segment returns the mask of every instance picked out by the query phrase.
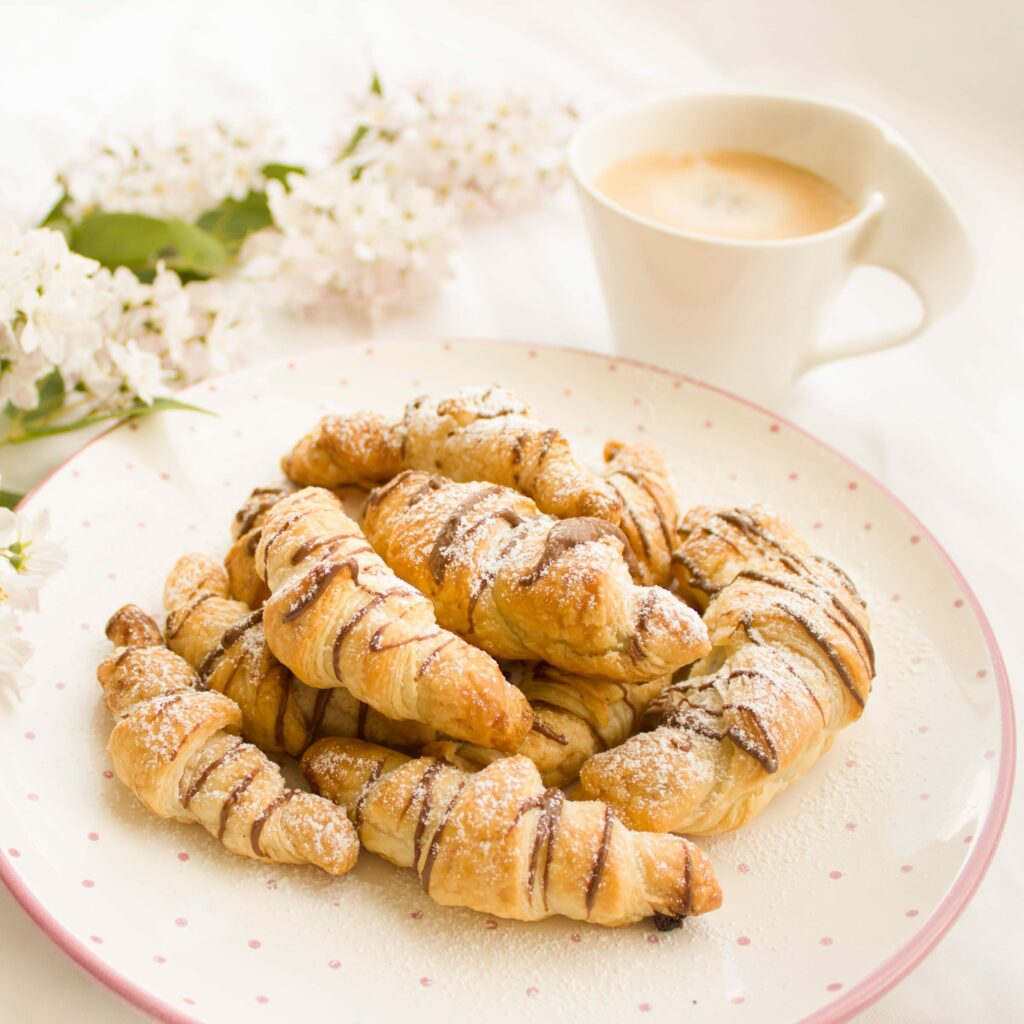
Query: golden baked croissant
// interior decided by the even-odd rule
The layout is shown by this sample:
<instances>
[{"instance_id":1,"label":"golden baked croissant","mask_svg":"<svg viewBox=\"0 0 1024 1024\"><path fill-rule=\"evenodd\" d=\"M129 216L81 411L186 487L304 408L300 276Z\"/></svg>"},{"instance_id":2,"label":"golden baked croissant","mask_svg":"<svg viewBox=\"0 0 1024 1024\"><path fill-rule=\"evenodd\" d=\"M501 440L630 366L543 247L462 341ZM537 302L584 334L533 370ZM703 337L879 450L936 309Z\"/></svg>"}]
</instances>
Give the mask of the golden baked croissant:
<instances>
[{"instance_id":1,"label":"golden baked croissant","mask_svg":"<svg viewBox=\"0 0 1024 1024\"><path fill-rule=\"evenodd\" d=\"M460 483L414 471L406 471L368 496L365 521L366 536L396 574L432 599L439 622L498 658L540 659L565 670L627 681L644 681L672 672L707 652L706 633L698 615L665 588L635 586L631 573L638 573L628 542L619 528L595 517L560 520L541 514L529 498L511 489L483 483Z\"/></svg>"},{"instance_id":2,"label":"golden baked croissant","mask_svg":"<svg viewBox=\"0 0 1024 1024\"><path fill-rule=\"evenodd\" d=\"M668 676L646 683L626 684L610 680L564 672L544 663L510 663L505 670L530 702L534 719L532 729L515 753L529 758L539 768L545 786L564 786L576 779L581 765L593 754L618 745L631 735L639 719L650 703L671 680ZM442 758L466 770L475 771L503 756L501 752L460 741L438 740L423 747L421 753Z\"/></svg>"},{"instance_id":3,"label":"golden baked croissant","mask_svg":"<svg viewBox=\"0 0 1024 1024\"><path fill-rule=\"evenodd\" d=\"M179 558L165 582L164 601L168 614L166 637L169 648L187 660L198 672L200 688L223 692L238 704L242 713L242 735L264 749L299 756L318 736L355 736L392 746L414 750L438 737L437 731L416 722L391 720L353 697L345 688L315 689L304 684L274 657L267 646L262 623L262 608L252 612L244 603L228 599L228 582L225 570L212 559L197 553Z\"/></svg>"},{"instance_id":4,"label":"golden baked croissant","mask_svg":"<svg viewBox=\"0 0 1024 1024\"><path fill-rule=\"evenodd\" d=\"M107 635L117 649L100 664L97 675L105 694L105 702L116 722L108 747L116 774L153 813L185 822L198 822L231 852L268 862L312 864L333 875L343 875L355 865L359 846L351 823L330 802L311 794L286 788L277 765L258 749L235 735L242 721L238 705L220 693L195 691L196 675L186 662L163 646L157 625L137 607L129 605L116 612L107 625Z\"/></svg>"},{"instance_id":5,"label":"golden baked croissant","mask_svg":"<svg viewBox=\"0 0 1024 1024\"><path fill-rule=\"evenodd\" d=\"M605 477L622 502L623 512L619 523L641 568L641 582L650 585L668 586L672 576L672 553L678 542L676 524L679 518L679 509L675 491L662 455L654 446L647 444L627 444L611 441L604 447Z\"/></svg>"},{"instance_id":6,"label":"golden baked croissant","mask_svg":"<svg viewBox=\"0 0 1024 1024\"><path fill-rule=\"evenodd\" d=\"M282 467L287 476L298 484L331 487L352 484L368 488L387 481L404 469L436 471L458 481L487 481L516 489L531 497L542 511L560 517L593 516L618 523L622 504L610 485L585 469L575 459L563 434L536 421L532 410L522 399L505 389L491 388L465 388L442 399L419 398L407 405L402 419L394 423L372 413L326 417L283 458Z\"/></svg>"},{"instance_id":7,"label":"golden baked croissant","mask_svg":"<svg viewBox=\"0 0 1024 1024\"><path fill-rule=\"evenodd\" d=\"M262 524L268 511L282 498L289 493L288 489L273 487L255 488L235 515L232 526L233 543L224 561L228 577L229 593L234 599L244 602L251 610L260 607L269 596L269 589L255 571L255 551L260 537Z\"/></svg>"},{"instance_id":8,"label":"golden baked croissant","mask_svg":"<svg viewBox=\"0 0 1024 1024\"><path fill-rule=\"evenodd\" d=\"M545 789L535 765L524 757L501 758L477 774L468 774L440 759L427 757L412 760L381 747L350 740L327 739L314 744L303 758L303 770L315 790L347 807L365 847L397 865L417 869L424 891L441 905L466 907L505 918L528 921L558 915L608 926L626 925L654 915L660 928L676 927L684 917L712 911L720 905L721 893L708 858L685 839L676 836L631 832L600 802L568 802L560 789Z\"/></svg>"},{"instance_id":9,"label":"golden baked croissant","mask_svg":"<svg viewBox=\"0 0 1024 1024\"><path fill-rule=\"evenodd\" d=\"M309 487L281 500L268 512L256 554L257 570L273 591L264 608L264 628L268 644L276 656L306 682L321 689L344 685L353 695L389 717L419 721L451 736L504 750L515 750L530 729L532 718L527 700L506 679L493 659L437 625L430 600L400 581L375 553L333 493Z\"/></svg>"},{"instance_id":10,"label":"golden baked croissant","mask_svg":"<svg viewBox=\"0 0 1024 1024\"><path fill-rule=\"evenodd\" d=\"M585 763L580 776L583 794L607 800L631 827L708 835L737 828L750 820L774 797L807 771L830 745L837 731L860 716L870 689L874 660L865 606L846 575L823 559L814 556L791 527L759 508L714 510L702 508L692 511L684 522L685 539L675 560L686 576L686 591L703 603L713 594L705 615L712 646L710 654L692 667L687 678L670 686L656 698L640 726L650 729Z\"/></svg>"}]
</instances>

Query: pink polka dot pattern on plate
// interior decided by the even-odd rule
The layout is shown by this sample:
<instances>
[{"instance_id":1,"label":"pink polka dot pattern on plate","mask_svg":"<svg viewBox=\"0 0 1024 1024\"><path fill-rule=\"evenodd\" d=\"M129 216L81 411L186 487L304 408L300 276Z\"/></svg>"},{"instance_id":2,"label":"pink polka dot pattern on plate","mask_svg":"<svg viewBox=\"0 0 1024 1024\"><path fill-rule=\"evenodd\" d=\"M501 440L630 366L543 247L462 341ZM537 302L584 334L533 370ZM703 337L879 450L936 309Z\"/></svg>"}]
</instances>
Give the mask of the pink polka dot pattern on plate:
<instances>
[{"instance_id":1,"label":"pink polka dot pattern on plate","mask_svg":"<svg viewBox=\"0 0 1024 1024\"><path fill-rule=\"evenodd\" d=\"M167 962L165 957L161 955L154 955L152 959L155 963L163 965Z\"/></svg>"},{"instance_id":2,"label":"pink polka dot pattern on plate","mask_svg":"<svg viewBox=\"0 0 1024 1024\"><path fill-rule=\"evenodd\" d=\"M90 941L98 945L103 944L103 938L97 935L90 935Z\"/></svg>"},{"instance_id":3,"label":"pink polka dot pattern on plate","mask_svg":"<svg viewBox=\"0 0 1024 1024\"><path fill-rule=\"evenodd\" d=\"M99 841L99 834L95 832L91 832L87 834L87 839L92 842L96 842Z\"/></svg>"},{"instance_id":4,"label":"pink polka dot pattern on plate","mask_svg":"<svg viewBox=\"0 0 1024 1024\"><path fill-rule=\"evenodd\" d=\"M539 994L539 988L532 986L525 990L527 996L534 996Z\"/></svg>"},{"instance_id":5,"label":"pink polka dot pattern on plate","mask_svg":"<svg viewBox=\"0 0 1024 1024\"><path fill-rule=\"evenodd\" d=\"M908 918L916 918L919 914L919 910L911 908L907 910L905 916Z\"/></svg>"},{"instance_id":6,"label":"pink polka dot pattern on plate","mask_svg":"<svg viewBox=\"0 0 1024 1024\"><path fill-rule=\"evenodd\" d=\"M828 936L823 936L819 941L820 945L827 947L831 946L833 943L833 939Z\"/></svg>"},{"instance_id":7,"label":"pink polka dot pattern on plate","mask_svg":"<svg viewBox=\"0 0 1024 1024\"><path fill-rule=\"evenodd\" d=\"M731 1004L736 1005L742 1005L745 1001L745 997L742 995L732 995L729 1000Z\"/></svg>"},{"instance_id":8,"label":"pink polka dot pattern on plate","mask_svg":"<svg viewBox=\"0 0 1024 1024\"><path fill-rule=\"evenodd\" d=\"M919 535L914 534L909 538L909 542L913 545L919 544L921 539Z\"/></svg>"},{"instance_id":9,"label":"pink polka dot pattern on plate","mask_svg":"<svg viewBox=\"0 0 1024 1024\"><path fill-rule=\"evenodd\" d=\"M832 982L826 986L826 990L830 992L836 992L842 989L843 985L841 982Z\"/></svg>"},{"instance_id":10,"label":"pink polka dot pattern on plate","mask_svg":"<svg viewBox=\"0 0 1024 1024\"><path fill-rule=\"evenodd\" d=\"M10 847L7 851L8 855L13 858L19 858L21 855L20 851L16 848Z\"/></svg>"},{"instance_id":11,"label":"pink polka dot pattern on plate","mask_svg":"<svg viewBox=\"0 0 1024 1024\"><path fill-rule=\"evenodd\" d=\"M182 851L177 854L177 860L184 863L189 861L190 855L186 852Z\"/></svg>"},{"instance_id":12,"label":"pink polka dot pattern on plate","mask_svg":"<svg viewBox=\"0 0 1024 1024\"><path fill-rule=\"evenodd\" d=\"M81 884L83 888L89 889L94 888L95 884L94 880L88 879L84 879Z\"/></svg>"},{"instance_id":13,"label":"pink polka dot pattern on plate","mask_svg":"<svg viewBox=\"0 0 1024 1024\"><path fill-rule=\"evenodd\" d=\"M843 876L842 872L837 870L833 870L829 872L829 878L833 880L837 880L842 878Z\"/></svg>"},{"instance_id":14,"label":"pink polka dot pattern on plate","mask_svg":"<svg viewBox=\"0 0 1024 1024\"><path fill-rule=\"evenodd\" d=\"M113 772L109 769L102 772L103 777L108 780L113 778Z\"/></svg>"},{"instance_id":15,"label":"pink polka dot pattern on plate","mask_svg":"<svg viewBox=\"0 0 1024 1024\"><path fill-rule=\"evenodd\" d=\"M660 937L655 934L649 934L647 937L647 942L650 944L655 945L660 942Z\"/></svg>"},{"instance_id":16,"label":"pink polka dot pattern on plate","mask_svg":"<svg viewBox=\"0 0 1024 1024\"><path fill-rule=\"evenodd\" d=\"M493 920L487 920L484 924L484 928L487 930L496 930L498 927L498 923Z\"/></svg>"},{"instance_id":17,"label":"pink polka dot pattern on plate","mask_svg":"<svg viewBox=\"0 0 1024 1024\"><path fill-rule=\"evenodd\" d=\"M410 917L413 919L418 920L423 917L423 911L418 909L417 909L410 912Z\"/></svg>"},{"instance_id":18,"label":"pink polka dot pattern on plate","mask_svg":"<svg viewBox=\"0 0 1024 1024\"><path fill-rule=\"evenodd\" d=\"M25 732L24 735L25 739L31 741L36 739L36 733L30 730Z\"/></svg>"},{"instance_id":19,"label":"pink polka dot pattern on plate","mask_svg":"<svg viewBox=\"0 0 1024 1024\"><path fill-rule=\"evenodd\" d=\"M857 824L853 822L847 822L844 827L846 831L851 832L857 830Z\"/></svg>"},{"instance_id":20,"label":"pink polka dot pattern on plate","mask_svg":"<svg viewBox=\"0 0 1024 1024\"><path fill-rule=\"evenodd\" d=\"M913 869L912 865L908 864L903 864L900 868L901 873L912 873Z\"/></svg>"},{"instance_id":21,"label":"pink polka dot pattern on plate","mask_svg":"<svg viewBox=\"0 0 1024 1024\"><path fill-rule=\"evenodd\" d=\"M255 950L259 950L262 945L261 941L257 939L250 939L248 942L248 948Z\"/></svg>"},{"instance_id":22,"label":"pink polka dot pattern on plate","mask_svg":"<svg viewBox=\"0 0 1024 1024\"><path fill-rule=\"evenodd\" d=\"M741 873L748 873L750 870L749 865L745 863L741 863L737 866L737 870Z\"/></svg>"},{"instance_id":23,"label":"pink polka dot pattern on plate","mask_svg":"<svg viewBox=\"0 0 1024 1024\"><path fill-rule=\"evenodd\" d=\"M737 944L744 947L750 945L751 941L749 937L744 935L742 935L737 938Z\"/></svg>"},{"instance_id":24,"label":"pink polka dot pattern on plate","mask_svg":"<svg viewBox=\"0 0 1024 1024\"><path fill-rule=\"evenodd\" d=\"M174 922L177 927L183 928L188 926L188 920L183 917L177 917Z\"/></svg>"},{"instance_id":25,"label":"pink polka dot pattern on plate","mask_svg":"<svg viewBox=\"0 0 1024 1024\"><path fill-rule=\"evenodd\" d=\"M34 802L39 800L39 796L34 792L29 792L27 795L27 799Z\"/></svg>"},{"instance_id":26,"label":"pink polka dot pattern on plate","mask_svg":"<svg viewBox=\"0 0 1024 1024\"><path fill-rule=\"evenodd\" d=\"M427 977L421 977L419 980L419 984L423 987L430 987L433 983L431 978Z\"/></svg>"},{"instance_id":27,"label":"pink polka dot pattern on plate","mask_svg":"<svg viewBox=\"0 0 1024 1024\"><path fill-rule=\"evenodd\" d=\"M641 1003L637 1005L639 1011L645 1013L650 1012L652 1008L651 1004L647 1003Z\"/></svg>"},{"instance_id":28,"label":"pink polka dot pattern on plate","mask_svg":"<svg viewBox=\"0 0 1024 1024\"><path fill-rule=\"evenodd\" d=\"M573 933L569 935L569 940L574 943L578 943L581 941L581 937L579 933Z\"/></svg>"},{"instance_id":29,"label":"pink polka dot pattern on plate","mask_svg":"<svg viewBox=\"0 0 1024 1024\"><path fill-rule=\"evenodd\" d=\"M257 1003L264 1005L269 1003L269 998L264 995L257 995L256 998Z\"/></svg>"},{"instance_id":30,"label":"pink polka dot pattern on plate","mask_svg":"<svg viewBox=\"0 0 1024 1024\"><path fill-rule=\"evenodd\" d=\"M847 483L848 490L853 491L857 490L859 485L856 481L851 481Z\"/></svg>"},{"instance_id":31,"label":"pink polka dot pattern on plate","mask_svg":"<svg viewBox=\"0 0 1024 1024\"><path fill-rule=\"evenodd\" d=\"M333 970L341 969L341 962L335 959L328 961L328 967Z\"/></svg>"}]
</instances>

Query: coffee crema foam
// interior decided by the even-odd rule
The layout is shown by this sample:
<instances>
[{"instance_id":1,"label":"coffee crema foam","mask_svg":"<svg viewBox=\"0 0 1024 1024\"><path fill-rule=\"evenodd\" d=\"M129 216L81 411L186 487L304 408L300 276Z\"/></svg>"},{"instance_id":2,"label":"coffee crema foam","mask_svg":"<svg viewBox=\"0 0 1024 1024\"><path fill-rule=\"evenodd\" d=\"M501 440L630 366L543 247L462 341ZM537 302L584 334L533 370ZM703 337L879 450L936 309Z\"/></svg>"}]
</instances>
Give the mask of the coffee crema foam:
<instances>
[{"instance_id":1,"label":"coffee crema foam","mask_svg":"<svg viewBox=\"0 0 1024 1024\"><path fill-rule=\"evenodd\" d=\"M755 152L726 150L691 153L657 150L637 154L611 164L595 178L595 187L610 199L634 213L666 226L704 235L735 239L766 240L791 238L823 232L848 220L857 212L857 205L830 181L802 167Z\"/></svg>"}]
</instances>

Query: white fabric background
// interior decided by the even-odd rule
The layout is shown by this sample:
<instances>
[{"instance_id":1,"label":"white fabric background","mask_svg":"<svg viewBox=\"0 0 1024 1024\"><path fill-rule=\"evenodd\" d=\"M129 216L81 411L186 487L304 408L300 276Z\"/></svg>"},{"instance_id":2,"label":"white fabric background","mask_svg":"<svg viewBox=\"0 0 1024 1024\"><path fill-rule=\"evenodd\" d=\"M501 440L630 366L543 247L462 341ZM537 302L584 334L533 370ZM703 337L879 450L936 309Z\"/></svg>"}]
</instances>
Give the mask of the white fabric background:
<instances>
[{"instance_id":1,"label":"white fabric background","mask_svg":"<svg viewBox=\"0 0 1024 1024\"><path fill-rule=\"evenodd\" d=\"M861 463L912 505L960 564L991 617L1012 676L1024 665L1024 647L1017 619L1024 548L1016 522L1024 506L1020 452L1024 441L1023 248L1024 198L1024 7L1014 0L902 0L784 0L768 5L752 0L531 0L519 3L320 2L127 4L95 1L89 4L38 2L0 8L0 207L28 220L45 211L52 170L96 131L182 112L196 116L252 108L286 124L294 158L317 159L344 91L362 86L371 60L388 80L419 72L549 87L576 96L587 110L651 90L739 84L814 92L863 105L887 119L916 145L959 203L977 245L979 273L967 304L909 347L824 368L800 382L785 413ZM380 335L439 334L506 337L605 349L611 345L580 216L569 190L539 212L468 231L456 278L432 307L382 325ZM1024 994L1019 967L1024 901L1024 815L1017 800L997 857L973 904L925 964L860 1018L873 1024L1024 1019ZM140 1018L75 969L30 923L4 889L0 894L0 1020L118 1024ZM840 304L837 331L895 314L904 297L868 279ZM354 322L313 329L290 327L273 349L302 349L367 333ZM59 450L0 454L8 486L40 476Z\"/></svg>"}]
</instances>

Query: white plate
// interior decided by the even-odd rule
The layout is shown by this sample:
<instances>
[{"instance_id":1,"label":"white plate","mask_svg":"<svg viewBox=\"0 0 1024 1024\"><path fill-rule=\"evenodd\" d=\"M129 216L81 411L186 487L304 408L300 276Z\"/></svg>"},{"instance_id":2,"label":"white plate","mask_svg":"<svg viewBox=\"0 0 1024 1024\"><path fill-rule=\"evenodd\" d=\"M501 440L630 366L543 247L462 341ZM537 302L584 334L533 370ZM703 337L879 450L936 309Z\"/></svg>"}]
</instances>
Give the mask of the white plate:
<instances>
[{"instance_id":1,"label":"white plate","mask_svg":"<svg viewBox=\"0 0 1024 1024\"><path fill-rule=\"evenodd\" d=\"M994 638L967 584L919 522L870 477L803 432L735 398L651 368L572 351L464 341L391 343L340 348L250 370L192 390L187 397L221 415L170 414L116 429L76 456L26 500L29 508L48 508L71 553L67 569L45 590L43 615L25 618L25 636L37 647L25 702L0 711L0 872L19 900L59 945L102 981L156 1018L171 1021L297 1021L314 1017L361 1024L444 1021L465 1013L487 1021L743 1021L842 1020L869 1003L919 962L968 902L994 850L1008 804L1014 756L1009 690ZM252 487L277 478L279 454L325 410L367 406L397 413L410 396L494 380L521 392L592 460L607 437L654 440L671 460L682 502L768 502L850 572L869 600L880 671L865 715L800 784L740 833L707 842L726 895L723 909L667 935L644 926L608 931L559 919L530 926L436 906L420 892L415 877L364 854L354 874L334 881L312 869L268 866L232 857L201 829L155 819L110 774L104 745L111 726L93 672L108 648L102 629L111 611L130 600L158 613L163 576L186 549L224 553L231 514Z\"/></svg>"}]
</instances>

